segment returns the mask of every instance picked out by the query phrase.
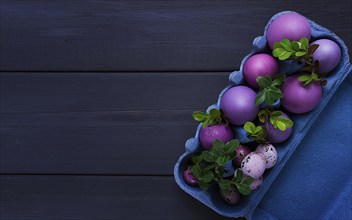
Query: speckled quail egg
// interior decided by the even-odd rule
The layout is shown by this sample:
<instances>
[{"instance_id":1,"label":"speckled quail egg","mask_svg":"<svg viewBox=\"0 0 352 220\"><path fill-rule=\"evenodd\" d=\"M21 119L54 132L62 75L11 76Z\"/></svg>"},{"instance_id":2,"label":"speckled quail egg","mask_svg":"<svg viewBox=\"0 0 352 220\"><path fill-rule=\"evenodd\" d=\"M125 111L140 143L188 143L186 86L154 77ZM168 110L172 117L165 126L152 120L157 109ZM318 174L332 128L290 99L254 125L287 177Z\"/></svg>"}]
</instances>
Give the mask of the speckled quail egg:
<instances>
[{"instance_id":1,"label":"speckled quail egg","mask_svg":"<svg viewBox=\"0 0 352 220\"><path fill-rule=\"evenodd\" d=\"M262 144L258 146L255 151L256 152L262 153L265 157L266 169L272 168L276 163L277 161L278 155L277 157L277 152L274 146L270 144Z\"/></svg>"}]
</instances>

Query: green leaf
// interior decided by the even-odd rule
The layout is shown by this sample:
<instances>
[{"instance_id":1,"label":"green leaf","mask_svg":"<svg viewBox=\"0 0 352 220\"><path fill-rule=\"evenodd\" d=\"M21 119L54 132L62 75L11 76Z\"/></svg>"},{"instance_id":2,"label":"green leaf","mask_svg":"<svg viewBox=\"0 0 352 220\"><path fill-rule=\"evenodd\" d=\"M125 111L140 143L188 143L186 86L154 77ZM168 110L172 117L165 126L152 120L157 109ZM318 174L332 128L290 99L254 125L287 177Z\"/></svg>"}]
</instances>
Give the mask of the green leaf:
<instances>
[{"instance_id":1,"label":"green leaf","mask_svg":"<svg viewBox=\"0 0 352 220\"><path fill-rule=\"evenodd\" d=\"M281 42L275 42L273 45L274 50L275 49L278 48L282 48L281 44L279 43Z\"/></svg>"},{"instance_id":2,"label":"green leaf","mask_svg":"<svg viewBox=\"0 0 352 220\"><path fill-rule=\"evenodd\" d=\"M307 38L301 38L300 41L301 45L301 49L305 50L306 51L307 51L309 46L309 42Z\"/></svg>"},{"instance_id":3,"label":"green leaf","mask_svg":"<svg viewBox=\"0 0 352 220\"><path fill-rule=\"evenodd\" d=\"M244 126L244 129L249 133L254 133L256 126L251 122L246 122Z\"/></svg>"},{"instance_id":4,"label":"green leaf","mask_svg":"<svg viewBox=\"0 0 352 220\"><path fill-rule=\"evenodd\" d=\"M282 117L278 117L280 118L276 119L284 123L287 128L292 127L294 125L293 121L287 118Z\"/></svg>"},{"instance_id":5,"label":"green leaf","mask_svg":"<svg viewBox=\"0 0 352 220\"><path fill-rule=\"evenodd\" d=\"M300 57L305 55L308 54L304 51L299 51L295 53L296 58L297 57Z\"/></svg>"},{"instance_id":6,"label":"green leaf","mask_svg":"<svg viewBox=\"0 0 352 220\"><path fill-rule=\"evenodd\" d=\"M272 125L276 126L276 117L270 117L270 122ZM275 127L275 128L276 128L277 127Z\"/></svg>"},{"instance_id":7,"label":"green leaf","mask_svg":"<svg viewBox=\"0 0 352 220\"><path fill-rule=\"evenodd\" d=\"M236 186L239 192L244 195L248 195L251 191L250 187L249 186L249 185L242 183L236 183Z\"/></svg>"},{"instance_id":8,"label":"green leaf","mask_svg":"<svg viewBox=\"0 0 352 220\"><path fill-rule=\"evenodd\" d=\"M292 51L292 49L291 42L287 39L285 39L280 42L280 43L283 48L287 51Z\"/></svg>"},{"instance_id":9,"label":"green leaf","mask_svg":"<svg viewBox=\"0 0 352 220\"><path fill-rule=\"evenodd\" d=\"M236 183L238 183L242 182L243 177L243 173L241 169L236 169L235 173L236 173L234 185Z\"/></svg>"},{"instance_id":10,"label":"green leaf","mask_svg":"<svg viewBox=\"0 0 352 220\"><path fill-rule=\"evenodd\" d=\"M214 118L216 118L220 117L221 113L218 109L214 108L209 111L210 115Z\"/></svg>"},{"instance_id":11,"label":"green leaf","mask_svg":"<svg viewBox=\"0 0 352 220\"><path fill-rule=\"evenodd\" d=\"M276 100L283 97L283 93L282 95L281 91L278 91L271 89L267 91L266 95L265 99L266 97L265 101L268 105L272 105Z\"/></svg>"},{"instance_id":12,"label":"green leaf","mask_svg":"<svg viewBox=\"0 0 352 220\"><path fill-rule=\"evenodd\" d=\"M195 156L197 155L192 155L192 161L194 164L198 164L201 163L202 159L203 161L203 152L201 155ZM205 150L204 152L206 152Z\"/></svg>"},{"instance_id":13,"label":"green leaf","mask_svg":"<svg viewBox=\"0 0 352 220\"><path fill-rule=\"evenodd\" d=\"M236 151L236 150L239 145L239 141L236 139L234 139L232 140L227 143L226 144L224 148L225 152L229 154L230 154Z\"/></svg>"},{"instance_id":14,"label":"green leaf","mask_svg":"<svg viewBox=\"0 0 352 220\"><path fill-rule=\"evenodd\" d=\"M280 111L275 111L271 112L270 116L273 117L277 117L282 115L282 112Z\"/></svg>"},{"instance_id":15,"label":"green leaf","mask_svg":"<svg viewBox=\"0 0 352 220\"><path fill-rule=\"evenodd\" d=\"M206 120L207 116L205 113L199 111L195 111L194 113L193 111L193 118L197 121L202 122Z\"/></svg>"},{"instance_id":16,"label":"green leaf","mask_svg":"<svg viewBox=\"0 0 352 220\"><path fill-rule=\"evenodd\" d=\"M202 154L205 161L210 162L215 162L216 158L216 156L211 152L207 151L203 151Z\"/></svg>"},{"instance_id":17,"label":"green leaf","mask_svg":"<svg viewBox=\"0 0 352 220\"><path fill-rule=\"evenodd\" d=\"M244 184L249 185L253 183L254 179L248 176L241 182Z\"/></svg>"},{"instance_id":18,"label":"green leaf","mask_svg":"<svg viewBox=\"0 0 352 220\"><path fill-rule=\"evenodd\" d=\"M274 87L278 86L281 86L283 84L285 77L285 75L280 73L279 75L278 73L272 83L272 85L276 86Z\"/></svg>"},{"instance_id":19,"label":"green leaf","mask_svg":"<svg viewBox=\"0 0 352 220\"><path fill-rule=\"evenodd\" d=\"M201 122L202 123L202 127L204 128L211 125L218 124L222 123L223 119L221 111L215 108L214 108L209 111L209 114L198 111L193 112L193 118L197 121Z\"/></svg>"},{"instance_id":20,"label":"green leaf","mask_svg":"<svg viewBox=\"0 0 352 220\"><path fill-rule=\"evenodd\" d=\"M266 76L262 77L264 76L260 76L256 78L256 80L260 88L260 89L264 89L270 86L271 86L272 82L271 78Z\"/></svg>"},{"instance_id":21,"label":"green leaf","mask_svg":"<svg viewBox=\"0 0 352 220\"><path fill-rule=\"evenodd\" d=\"M211 150L212 153L217 157L222 156L224 153L223 148L224 150L224 143L221 141L217 139L213 142L213 144Z\"/></svg>"},{"instance_id":22,"label":"green leaf","mask_svg":"<svg viewBox=\"0 0 352 220\"><path fill-rule=\"evenodd\" d=\"M286 126L285 123L281 122L283 121L277 120L276 119L276 124L275 122L276 126L280 129L278 130L285 131L286 130Z\"/></svg>"},{"instance_id":23,"label":"green leaf","mask_svg":"<svg viewBox=\"0 0 352 220\"><path fill-rule=\"evenodd\" d=\"M286 52L282 54L279 58L279 60L285 60L289 58L292 54L294 52L290 52L286 51Z\"/></svg>"},{"instance_id":24,"label":"green leaf","mask_svg":"<svg viewBox=\"0 0 352 220\"><path fill-rule=\"evenodd\" d=\"M199 183L200 188L205 191L210 187L211 183L208 183L201 181Z\"/></svg>"},{"instance_id":25,"label":"green leaf","mask_svg":"<svg viewBox=\"0 0 352 220\"><path fill-rule=\"evenodd\" d=\"M300 49L300 43L299 43L296 41L292 41L292 43L291 44L294 51L299 51Z\"/></svg>"},{"instance_id":26,"label":"green leaf","mask_svg":"<svg viewBox=\"0 0 352 220\"><path fill-rule=\"evenodd\" d=\"M259 121L262 123L264 123L267 119L267 114L265 110L260 110L258 114Z\"/></svg>"},{"instance_id":27,"label":"green leaf","mask_svg":"<svg viewBox=\"0 0 352 220\"><path fill-rule=\"evenodd\" d=\"M198 179L201 181L207 183L211 182L213 180L214 176L213 172L210 170L205 173L203 173L203 175Z\"/></svg>"},{"instance_id":28,"label":"green leaf","mask_svg":"<svg viewBox=\"0 0 352 220\"><path fill-rule=\"evenodd\" d=\"M216 159L216 163L220 166L223 166L224 165L229 161L230 157L231 156L227 155L225 156L221 156Z\"/></svg>"},{"instance_id":29,"label":"green leaf","mask_svg":"<svg viewBox=\"0 0 352 220\"><path fill-rule=\"evenodd\" d=\"M274 57L279 57L283 55L283 54L287 52L284 48L277 48L275 49L274 49L272 53Z\"/></svg>"},{"instance_id":30,"label":"green leaf","mask_svg":"<svg viewBox=\"0 0 352 220\"><path fill-rule=\"evenodd\" d=\"M262 90L264 91L260 91L257 95L254 101L254 104L258 106L262 103L265 102L266 98L266 91Z\"/></svg>"},{"instance_id":31,"label":"green leaf","mask_svg":"<svg viewBox=\"0 0 352 220\"><path fill-rule=\"evenodd\" d=\"M307 75L302 75L298 77L298 80L303 83L304 86L306 86L311 83L313 79L312 78L311 76Z\"/></svg>"},{"instance_id":32,"label":"green leaf","mask_svg":"<svg viewBox=\"0 0 352 220\"><path fill-rule=\"evenodd\" d=\"M230 190L231 184L231 180L226 179L222 179L219 183L219 186L222 192L223 191L224 193L228 193Z\"/></svg>"},{"instance_id":33,"label":"green leaf","mask_svg":"<svg viewBox=\"0 0 352 220\"><path fill-rule=\"evenodd\" d=\"M191 167L191 172L193 175L195 177L199 179L200 179L202 171L199 165L195 165Z\"/></svg>"},{"instance_id":34,"label":"green leaf","mask_svg":"<svg viewBox=\"0 0 352 220\"><path fill-rule=\"evenodd\" d=\"M263 129L261 126L257 126L254 131L255 134L261 133Z\"/></svg>"}]
</instances>

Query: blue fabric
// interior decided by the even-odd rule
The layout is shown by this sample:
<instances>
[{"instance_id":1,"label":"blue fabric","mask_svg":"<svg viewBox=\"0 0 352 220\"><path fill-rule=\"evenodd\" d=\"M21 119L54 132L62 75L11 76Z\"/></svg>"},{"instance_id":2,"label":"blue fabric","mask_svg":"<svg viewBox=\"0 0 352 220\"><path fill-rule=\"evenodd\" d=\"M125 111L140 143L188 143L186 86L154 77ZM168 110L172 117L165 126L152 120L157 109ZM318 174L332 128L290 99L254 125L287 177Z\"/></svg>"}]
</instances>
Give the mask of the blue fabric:
<instances>
[{"instance_id":1,"label":"blue fabric","mask_svg":"<svg viewBox=\"0 0 352 220\"><path fill-rule=\"evenodd\" d=\"M259 205L250 219L331 219L348 220L352 219L351 209L352 163L352 121L351 114L352 104L351 97L352 79L351 73L342 84L305 137L270 188L266 193Z\"/></svg>"}]
</instances>

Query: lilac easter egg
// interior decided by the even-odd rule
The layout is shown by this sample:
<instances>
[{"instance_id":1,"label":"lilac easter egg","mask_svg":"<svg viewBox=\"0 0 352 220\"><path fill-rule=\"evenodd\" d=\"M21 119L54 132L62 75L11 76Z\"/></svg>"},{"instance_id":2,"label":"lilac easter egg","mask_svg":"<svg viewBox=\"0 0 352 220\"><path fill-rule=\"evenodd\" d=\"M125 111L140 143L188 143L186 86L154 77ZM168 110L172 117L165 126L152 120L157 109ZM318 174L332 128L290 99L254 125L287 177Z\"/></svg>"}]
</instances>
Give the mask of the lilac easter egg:
<instances>
[{"instance_id":1,"label":"lilac easter egg","mask_svg":"<svg viewBox=\"0 0 352 220\"><path fill-rule=\"evenodd\" d=\"M333 41L328 39L321 39L313 42L309 45L318 44L319 46L317 49L313 54L313 59L315 60L319 60L319 66L318 71L319 73L323 73L323 72L327 73L333 70L338 64L340 60L341 56L341 50L339 46Z\"/></svg>"},{"instance_id":2,"label":"lilac easter egg","mask_svg":"<svg viewBox=\"0 0 352 220\"><path fill-rule=\"evenodd\" d=\"M200 129L200 141L203 148L207 149L207 150L211 148L213 143L216 139L220 140L225 143L226 143L233 139L234 135L231 129L225 124L216 124L218 125L213 125L205 127Z\"/></svg>"},{"instance_id":3,"label":"lilac easter egg","mask_svg":"<svg viewBox=\"0 0 352 220\"><path fill-rule=\"evenodd\" d=\"M288 128L285 129L285 131L281 131L280 129L274 127L268 119L264 124L265 129L266 127L267 136L266 138L272 143L280 143L288 139L290 136L292 132L292 127ZM282 115L279 117L282 117L290 119L287 114L286 114L282 112Z\"/></svg>"},{"instance_id":4,"label":"lilac easter egg","mask_svg":"<svg viewBox=\"0 0 352 220\"><path fill-rule=\"evenodd\" d=\"M282 92L284 96L281 100L282 105L288 112L299 114L308 112L314 109L319 103L322 97L322 88L317 82L313 82L306 86L304 86L298 79L299 75L294 75L286 78L282 88Z\"/></svg>"},{"instance_id":5,"label":"lilac easter egg","mask_svg":"<svg viewBox=\"0 0 352 220\"><path fill-rule=\"evenodd\" d=\"M259 86L257 82L256 83L256 78L260 76L267 76L272 77L276 74L278 73L278 68L279 70L278 64L275 59L271 56L267 54L262 53L260 54L256 54L252 56L245 62L243 71L244 77L246 81L251 87L255 88L259 88Z\"/></svg>"},{"instance_id":6,"label":"lilac easter egg","mask_svg":"<svg viewBox=\"0 0 352 220\"><path fill-rule=\"evenodd\" d=\"M223 111L225 116L231 124L238 125L243 125L245 122L254 120L256 117L259 110L259 107L254 104L254 101L256 97L256 93L250 88L245 86L236 86L227 90L223 95L220 102L220 106Z\"/></svg>"},{"instance_id":7,"label":"lilac easter egg","mask_svg":"<svg viewBox=\"0 0 352 220\"><path fill-rule=\"evenodd\" d=\"M279 42L285 39L298 41L304 37L309 40L311 36L311 28L309 23L307 19L303 16L299 14L295 13L286 13L274 19L267 29L267 39L269 47L272 49L275 42Z\"/></svg>"}]
</instances>

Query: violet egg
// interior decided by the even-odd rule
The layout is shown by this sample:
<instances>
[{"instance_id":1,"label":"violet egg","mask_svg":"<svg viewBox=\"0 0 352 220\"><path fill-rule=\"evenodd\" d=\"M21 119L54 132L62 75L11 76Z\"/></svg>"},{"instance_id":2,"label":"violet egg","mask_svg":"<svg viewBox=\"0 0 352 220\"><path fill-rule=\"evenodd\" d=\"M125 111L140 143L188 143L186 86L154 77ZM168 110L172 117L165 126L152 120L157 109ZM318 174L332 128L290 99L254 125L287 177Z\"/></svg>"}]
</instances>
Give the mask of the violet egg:
<instances>
[{"instance_id":1,"label":"violet egg","mask_svg":"<svg viewBox=\"0 0 352 220\"><path fill-rule=\"evenodd\" d=\"M309 85L305 86L298 79L299 75L294 75L286 78L284 82L283 86L281 90L284 96L281 100L282 105L288 112L299 114L308 112L314 109L319 103L322 97L322 87L318 83L314 82L310 83Z\"/></svg>"},{"instance_id":2,"label":"violet egg","mask_svg":"<svg viewBox=\"0 0 352 220\"><path fill-rule=\"evenodd\" d=\"M223 95L220 101L220 106L223 111L225 116L231 124L238 125L243 125L245 122L254 120L257 116L258 110L259 112L259 107L254 104L254 101L256 97L256 93L250 88L245 86L234 86L226 91Z\"/></svg>"},{"instance_id":3,"label":"violet egg","mask_svg":"<svg viewBox=\"0 0 352 220\"><path fill-rule=\"evenodd\" d=\"M333 70L338 64L340 60L341 56L341 50L339 46L333 41L328 39L320 39L311 43L310 45L317 44L320 46L317 49L313 54L313 59L315 60L319 60L319 66L318 71L319 73L323 73L323 72L327 73Z\"/></svg>"},{"instance_id":4,"label":"violet egg","mask_svg":"<svg viewBox=\"0 0 352 220\"><path fill-rule=\"evenodd\" d=\"M188 166L186 170L184 170L183 174L183 178L185 182L189 185L194 186L198 185L199 181L197 178L195 178L191 172L190 166L189 168Z\"/></svg>"},{"instance_id":5,"label":"violet egg","mask_svg":"<svg viewBox=\"0 0 352 220\"><path fill-rule=\"evenodd\" d=\"M254 178L258 178L263 175L264 172L266 168L266 162L265 157L262 153L256 152L252 152L246 156L243 160L241 164L241 169L244 175L250 176L250 177Z\"/></svg>"},{"instance_id":6,"label":"violet egg","mask_svg":"<svg viewBox=\"0 0 352 220\"><path fill-rule=\"evenodd\" d=\"M299 14L295 13L285 13L274 19L269 25L266 35L268 42L269 47L272 49L275 42L280 42L284 39L287 39L291 41L298 41L304 37L309 40L311 36L311 28L309 23L307 19L303 16Z\"/></svg>"},{"instance_id":7,"label":"violet egg","mask_svg":"<svg viewBox=\"0 0 352 220\"><path fill-rule=\"evenodd\" d=\"M257 82L256 83L256 78L260 76L267 76L272 77L276 74L278 73L278 68L279 70L278 64L275 59L271 56L267 54L262 53L260 54L256 54L252 56L245 62L243 71L244 77L246 81L251 87L255 88L259 88L259 86Z\"/></svg>"},{"instance_id":8,"label":"violet egg","mask_svg":"<svg viewBox=\"0 0 352 220\"><path fill-rule=\"evenodd\" d=\"M213 125L202 128L201 127L199 136L201 144L201 145L207 150L211 148L213 143L216 139L220 140L225 143L226 143L233 139L234 135L231 129L225 124L216 124L218 125Z\"/></svg>"},{"instance_id":9,"label":"violet egg","mask_svg":"<svg viewBox=\"0 0 352 220\"><path fill-rule=\"evenodd\" d=\"M256 148L256 152L262 153L265 157L265 161L266 165L265 168L267 169L271 168L276 164L278 155L277 156L277 152L274 146L270 144L261 144Z\"/></svg>"},{"instance_id":10,"label":"violet egg","mask_svg":"<svg viewBox=\"0 0 352 220\"><path fill-rule=\"evenodd\" d=\"M292 127L289 127L282 131L280 129L276 128L271 124L270 120L267 120L264 124L264 128L265 126L267 136L265 137L272 143L280 143L288 139L290 136L292 132ZM286 115L283 111L282 114L280 117L282 117L290 119L287 114Z\"/></svg>"},{"instance_id":11,"label":"violet egg","mask_svg":"<svg viewBox=\"0 0 352 220\"><path fill-rule=\"evenodd\" d=\"M238 166L240 166L243 159L250 153L251 153L252 150L248 147L244 145L241 144L237 147L236 152L236 157L233 161L234 164Z\"/></svg>"},{"instance_id":12,"label":"violet egg","mask_svg":"<svg viewBox=\"0 0 352 220\"><path fill-rule=\"evenodd\" d=\"M229 192L224 192L223 190L219 189L219 192L221 196L227 203L231 205L235 205L240 201L240 197L241 197L239 192L238 191L236 186L232 185L231 186Z\"/></svg>"}]
</instances>

